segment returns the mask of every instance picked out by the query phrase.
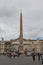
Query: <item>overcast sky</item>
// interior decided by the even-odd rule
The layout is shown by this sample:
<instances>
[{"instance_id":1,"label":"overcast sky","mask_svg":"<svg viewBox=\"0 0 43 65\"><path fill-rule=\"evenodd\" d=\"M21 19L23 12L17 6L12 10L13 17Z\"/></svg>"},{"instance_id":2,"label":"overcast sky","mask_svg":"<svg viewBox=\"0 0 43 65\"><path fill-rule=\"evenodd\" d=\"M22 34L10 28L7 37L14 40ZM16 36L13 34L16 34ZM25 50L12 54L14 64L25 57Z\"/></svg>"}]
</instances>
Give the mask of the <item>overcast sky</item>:
<instances>
[{"instance_id":1,"label":"overcast sky","mask_svg":"<svg viewBox=\"0 0 43 65\"><path fill-rule=\"evenodd\" d=\"M5 40L11 39L15 39L19 37L20 29L19 30L20 24L20 12L22 9L23 21L23 37L27 39L32 38L43 37L43 0L0 0L0 40L2 36L3 37L4 37Z\"/></svg>"}]
</instances>

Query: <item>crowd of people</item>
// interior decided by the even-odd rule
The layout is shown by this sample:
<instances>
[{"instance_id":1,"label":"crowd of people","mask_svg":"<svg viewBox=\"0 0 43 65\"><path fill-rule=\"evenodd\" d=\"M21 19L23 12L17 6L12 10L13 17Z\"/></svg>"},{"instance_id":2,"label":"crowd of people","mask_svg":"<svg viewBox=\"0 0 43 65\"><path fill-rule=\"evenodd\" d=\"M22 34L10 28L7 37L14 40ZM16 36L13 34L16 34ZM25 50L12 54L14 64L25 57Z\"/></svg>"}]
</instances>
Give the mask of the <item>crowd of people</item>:
<instances>
[{"instance_id":1,"label":"crowd of people","mask_svg":"<svg viewBox=\"0 0 43 65\"><path fill-rule=\"evenodd\" d=\"M34 62L35 60L35 56L38 56L38 61L40 61L41 59L43 65L43 54L41 53L37 53L36 55L34 48L33 51L32 56Z\"/></svg>"},{"instance_id":2,"label":"crowd of people","mask_svg":"<svg viewBox=\"0 0 43 65\"><path fill-rule=\"evenodd\" d=\"M32 51L31 57L32 55L33 62L35 62L35 57L37 56L38 57L38 61L40 61L41 59L43 65L43 54L37 53L39 54L36 54L34 48ZM7 56L10 58L15 58L17 55L18 57L22 54L19 52L19 49L17 53L15 52L11 52L7 53ZM27 47L24 52L24 53L27 57Z\"/></svg>"},{"instance_id":3,"label":"crowd of people","mask_svg":"<svg viewBox=\"0 0 43 65\"><path fill-rule=\"evenodd\" d=\"M43 65L43 54L38 53L37 55L38 57L38 61L40 61L41 59ZM35 61L35 56L36 56L34 52L32 55L33 61Z\"/></svg>"}]
</instances>

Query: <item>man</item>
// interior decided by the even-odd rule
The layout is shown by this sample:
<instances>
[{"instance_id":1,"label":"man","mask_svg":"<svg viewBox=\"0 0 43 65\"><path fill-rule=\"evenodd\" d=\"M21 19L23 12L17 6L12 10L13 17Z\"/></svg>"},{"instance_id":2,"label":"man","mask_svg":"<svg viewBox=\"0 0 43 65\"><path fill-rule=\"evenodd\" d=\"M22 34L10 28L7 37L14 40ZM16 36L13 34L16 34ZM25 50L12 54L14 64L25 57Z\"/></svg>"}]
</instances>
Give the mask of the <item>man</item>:
<instances>
[{"instance_id":1,"label":"man","mask_svg":"<svg viewBox=\"0 0 43 65\"><path fill-rule=\"evenodd\" d=\"M34 49L33 47L32 54L33 61L35 61L35 47Z\"/></svg>"},{"instance_id":2,"label":"man","mask_svg":"<svg viewBox=\"0 0 43 65\"><path fill-rule=\"evenodd\" d=\"M39 52L38 54L38 61L40 61L40 58L41 54Z\"/></svg>"},{"instance_id":3,"label":"man","mask_svg":"<svg viewBox=\"0 0 43 65\"><path fill-rule=\"evenodd\" d=\"M27 49L26 47L24 52L27 57Z\"/></svg>"},{"instance_id":4,"label":"man","mask_svg":"<svg viewBox=\"0 0 43 65\"><path fill-rule=\"evenodd\" d=\"M35 60L35 53L32 54L33 60L34 62Z\"/></svg>"},{"instance_id":5,"label":"man","mask_svg":"<svg viewBox=\"0 0 43 65\"><path fill-rule=\"evenodd\" d=\"M41 55L42 65L43 63L43 55Z\"/></svg>"}]
</instances>

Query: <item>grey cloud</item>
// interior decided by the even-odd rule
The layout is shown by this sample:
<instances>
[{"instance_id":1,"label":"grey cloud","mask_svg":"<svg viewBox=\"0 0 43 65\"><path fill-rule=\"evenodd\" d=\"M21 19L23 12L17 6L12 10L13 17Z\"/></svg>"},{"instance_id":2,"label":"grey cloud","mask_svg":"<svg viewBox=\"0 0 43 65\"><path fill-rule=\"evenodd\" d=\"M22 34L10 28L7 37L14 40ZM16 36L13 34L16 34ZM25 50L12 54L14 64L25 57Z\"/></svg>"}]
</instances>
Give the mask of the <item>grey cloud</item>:
<instances>
[{"instance_id":1,"label":"grey cloud","mask_svg":"<svg viewBox=\"0 0 43 65\"><path fill-rule=\"evenodd\" d=\"M5 0L3 1L1 1L0 6L1 4L0 9L0 17L5 17L3 16L7 17L5 16L9 17L13 17L16 18L17 14L16 15L17 11L17 10L12 1L8 0L10 1Z\"/></svg>"},{"instance_id":2,"label":"grey cloud","mask_svg":"<svg viewBox=\"0 0 43 65\"><path fill-rule=\"evenodd\" d=\"M0 29L0 33L3 33L1 34L6 33L5 31Z\"/></svg>"},{"instance_id":3,"label":"grey cloud","mask_svg":"<svg viewBox=\"0 0 43 65\"><path fill-rule=\"evenodd\" d=\"M20 17L20 9L22 9L22 13L23 13L23 33L24 33L24 38L40 37L40 36L43 36L43 33L42 32L43 32L43 0L0 0L0 24L2 23L4 23L4 24L2 24L2 25L6 25L0 28L0 32L2 36L6 39L10 39L10 38L13 39L13 38L17 38L20 32L20 28L19 27L20 27L20 20L19 20L20 18L19 18ZM3 36L4 33L4 36ZM2 33L2 32L4 32ZM0 25L1 26L1 25ZM3 28L3 29L2 29Z\"/></svg>"}]
</instances>

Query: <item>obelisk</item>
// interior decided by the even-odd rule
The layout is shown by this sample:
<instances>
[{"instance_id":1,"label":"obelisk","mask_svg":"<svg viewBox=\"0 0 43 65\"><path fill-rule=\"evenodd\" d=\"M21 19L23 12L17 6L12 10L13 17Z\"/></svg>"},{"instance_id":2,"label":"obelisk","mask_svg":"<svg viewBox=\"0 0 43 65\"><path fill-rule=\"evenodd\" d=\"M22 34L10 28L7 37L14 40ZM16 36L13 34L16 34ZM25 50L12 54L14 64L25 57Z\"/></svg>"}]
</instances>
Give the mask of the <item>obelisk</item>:
<instances>
[{"instance_id":1,"label":"obelisk","mask_svg":"<svg viewBox=\"0 0 43 65\"><path fill-rule=\"evenodd\" d=\"M22 11L20 14L20 44L24 43L23 42L23 29L22 18Z\"/></svg>"},{"instance_id":2,"label":"obelisk","mask_svg":"<svg viewBox=\"0 0 43 65\"><path fill-rule=\"evenodd\" d=\"M20 12L20 31L19 42L20 42L19 49L21 51L23 51L23 29L22 18L22 12Z\"/></svg>"}]
</instances>

